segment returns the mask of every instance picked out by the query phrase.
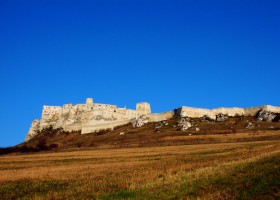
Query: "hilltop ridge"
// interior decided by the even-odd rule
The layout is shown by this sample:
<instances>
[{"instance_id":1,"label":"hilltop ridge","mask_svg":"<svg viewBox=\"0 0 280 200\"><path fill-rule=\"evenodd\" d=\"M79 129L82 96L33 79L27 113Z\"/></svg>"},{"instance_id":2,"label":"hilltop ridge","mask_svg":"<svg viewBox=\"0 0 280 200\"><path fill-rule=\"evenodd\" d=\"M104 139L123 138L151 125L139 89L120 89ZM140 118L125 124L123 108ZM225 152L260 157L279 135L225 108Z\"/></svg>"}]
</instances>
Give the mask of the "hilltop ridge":
<instances>
[{"instance_id":1,"label":"hilltop ridge","mask_svg":"<svg viewBox=\"0 0 280 200\"><path fill-rule=\"evenodd\" d=\"M43 106L42 115L40 120L36 119L32 123L25 140L27 142L44 130L51 128L54 130L61 130L65 132L78 132L82 134L96 133L104 131L113 130L117 127L125 126L130 124L136 128L148 123L153 123L176 118L207 118L214 121L220 121L229 117L251 117L258 118L259 121L279 121L280 111L280 107L266 105L257 107L243 108L234 107L232 108L224 108L224 107L212 109L197 108L185 106L169 111L161 113L152 113L150 104L146 102L136 103L136 109L119 108L115 105L93 103L93 98L87 98L85 104L79 104L75 105L71 104L66 104L62 106ZM184 124L185 130L191 125Z\"/></svg>"}]
</instances>

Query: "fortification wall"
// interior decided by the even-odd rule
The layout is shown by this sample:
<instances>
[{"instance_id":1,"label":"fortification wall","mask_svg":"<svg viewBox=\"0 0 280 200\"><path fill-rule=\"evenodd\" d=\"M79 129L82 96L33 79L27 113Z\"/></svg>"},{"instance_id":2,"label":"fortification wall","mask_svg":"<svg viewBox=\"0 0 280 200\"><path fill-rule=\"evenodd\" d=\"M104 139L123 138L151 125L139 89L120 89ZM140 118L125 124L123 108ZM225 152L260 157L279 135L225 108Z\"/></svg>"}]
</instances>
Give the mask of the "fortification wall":
<instances>
[{"instance_id":1,"label":"fortification wall","mask_svg":"<svg viewBox=\"0 0 280 200\"><path fill-rule=\"evenodd\" d=\"M176 111L176 115L183 117L200 118L206 115L210 118L213 119L215 119L216 116L211 112L212 111L208 109L198 108L183 106L182 107L177 109Z\"/></svg>"},{"instance_id":2,"label":"fortification wall","mask_svg":"<svg viewBox=\"0 0 280 200\"><path fill-rule=\"evenodd\" d=\"M280 113L280 107L279 107L267 105L258 107L242 108L235 107L231 108L223 108L208 109L196 108L184 106L180 108L176 109L176 113L175 113L177 116L199 118L205 116L205 115L212 119L215 119L216 115L221 114L219 113L224 114L230 116L237 116L235 115L242 116L256 116L259 111L263 109L264 109L271 112Z\"/></svg>"},{"instance_id":3,"label":"fortification wall","mask_svg":"<svg viewBox=\"0 0 280 200\"><path fill-rule=\"evenodd\" d=\"M51 115L58 114L60 115L62 112L62 107L60 106L43 106L42 114L42 118L43 118L47 117Z\"/></svg>"},{"instance_id":4,"label":"fortification wall","mask_svg":"<svg viewBox=\"0 0 280 200\"><path fill-rule=\"evenodd\" d=\"M264 109L264 106L259 106L261 107L255 107L245 108L244 111L244 116L256 116L258 112L262 109Z\"/></svg>"},{"instance_id":5,"label":"fortification wall","mask_svg":"<svg viewBox=\"0 0 280 200\"><path fill-rule=\"evenodd\" d=\"M126 118L129 119L136 118L138 115L136 110L128 109L126 109Z\"/></svg>"},{"instance_id":6,"label":"fortification wall","mask_svg":"<svg viewBox=\"0 0 280 200\"><path fill-rule=\"evenodd\" d=\"M131 119L126 120L118 121L114 122L110 122L101 124L91 125L86 125L82 127L81 133L83 134L95 132L102 130L106 130L109 129L113 130L115 127L123 125L128 124L131 122Z\"/></svg>"},{"instance_id":7,"label":"fortification wall","mask_svg":"<svg viewBox=\"0 0 280 200\"><path fill-rule=\"evenodd\" d=\"M111 110L117 109L117 106L116 105L102 104L98 104L100 103L96 104L97 103L94 104L93 105L93 109L104 110L104 109Z\"/></svg>"},{"instance_id":8,"label":"fortification wall","mask_svg":"<svg viewBox=\"0 0 280 200\"><path fill-rule=\"evenodd\" d=\"M147 115L148 118L150 122L156 122L170 119L174 116L174 112L172 111L168 111L170 112L158 113L151 113Z\"/></svg>"},{"instance_id":9,"label":"fortification wall","mask_svg":"<svg viewBox=\"0 0 280 200\"><path fill-rule=\"evenodd\" d=\"M232 107L234 108L228 108L220 107L222 108L218 108L210 110L211 113L216 116L217 115L221 113L229 116L237 116L235 115L243 116L244 114L244 108Z\"/></svg>"},{"instance_id":10,"label":"fortification wall","mask_svg":"<svg viewBox=\"0 0 280 200\"><path fill-rule=\"evenodd\" d=\"M266 110L271 112L280 113L280 107L276 106L266 105L265 108Z\"/></svg>"}]
</instances>

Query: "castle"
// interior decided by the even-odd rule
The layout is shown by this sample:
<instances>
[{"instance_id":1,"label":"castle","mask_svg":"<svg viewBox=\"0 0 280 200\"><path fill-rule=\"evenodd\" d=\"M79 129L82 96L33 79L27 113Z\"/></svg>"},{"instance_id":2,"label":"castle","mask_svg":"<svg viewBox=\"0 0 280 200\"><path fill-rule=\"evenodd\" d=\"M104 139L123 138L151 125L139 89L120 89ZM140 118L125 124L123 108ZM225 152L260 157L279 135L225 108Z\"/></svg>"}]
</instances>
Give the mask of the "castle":
<instances>
[{"instance_id":1,"label":"castle","mask_svg":"<svg viewBox=\"0 0 280 200\"><path fill-rule=\"evenodd\" d=\"M266 110L271 112L280 113L280 107L270 106L269 105L249 108L226 108L206 109L183 106L174 110L161 113L151 113L150 104L146 102L136 103L136 110L124 108L119 108L115 105L94 103L92 98L87 98L85 104L66 104L62 106L43 106L42 116L40 120L35 119L32 123L25 140L27 141L34 137L41 129L52 126L54 129L61 128L65 131L71 132L74 131L81 131L81 134L85 134L108 129L114 129L115 127L131 123L140 117L145 116L149 122L155 122L169 119L175 116L199 118L206 116L212 119L215 119L216 115L221 114L232 116L238 115L241 116L256 116L260 110Z\"/></svg>"},{"instance_id":2,"label":"castle","mask_svg":"<svg viewBox=\"0 0 280 200\"><path fill-rule=\"evenodd\" d=\"M66 131L81 131L82 134L89 133L97 131L104 129L112 129L117 126L123 125L129 123L131 120L143 115L147 115L151 113L150 104L146 102L136 103L136 110L129 109L125 108L119 108L115 105L103 104L98 103L94 103L92 98L87 98L85 104L66 104L62 106L43 106L42 116L40 120L35 120L33 121L26 138L25 141L27 141L37 134L38 131L50 126L54 128L62 128Z\"/></svg>"}]
</instances>

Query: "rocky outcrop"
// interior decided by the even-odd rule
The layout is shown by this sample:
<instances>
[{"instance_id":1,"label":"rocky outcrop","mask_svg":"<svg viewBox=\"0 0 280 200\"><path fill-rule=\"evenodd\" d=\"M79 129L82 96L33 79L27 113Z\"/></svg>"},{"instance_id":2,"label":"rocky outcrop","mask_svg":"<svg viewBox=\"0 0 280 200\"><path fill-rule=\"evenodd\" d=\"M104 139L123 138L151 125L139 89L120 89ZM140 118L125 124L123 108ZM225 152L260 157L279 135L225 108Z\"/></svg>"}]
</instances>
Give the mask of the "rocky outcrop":
<instances>
[{"instance_id":1,"label":"rocky outcrop","mask_svg":"<svg viewBox=\"0 0 280 200\"><path fill-rule=\"evenodd\" d=\"M181 127L180 130L181 131L185 131L192 127L191 123L189 121L191 120L188 118L180 118L177 122L177 126Z\"/></svg>"},{"instance_id":2,"label":"rocky outcrop","mask_svg":"<svg viewBox=\"0 0 280 200\"><path fill-rule=\"evenodd\" d=\"M246 129L251 129L255 128L255 124L251 123L253 122L248 122L248 125L247 123Z\"/></svg>"},{"instance_id":3,"label":"rocky outcrop","mask_svg":"<svg viewBox=\"0 0 280 200\"><path fill-rule=\"evenodd\" d=\"M191 123L189 122L187 122L182 126L181 131L185 131L192 127Z\"/></svg>"},{"instance_id":4,"label":"rocky outcrop","mask_svg":"<svg viewBox=\"0 0 280 200\"><path fill-rule=\"evenodd\" d=\"M146 115L144 115L140 116L137 120L136 118L135 122L132 123L133 127L140 127L148 123L149 121Z\"/></svg>"},{"instance_id":5,"label":"rocky outcrop","mask_svg":"<svg viewBox=\"0 0 280 200\"><path fill-rule=\"evenodd\" d=\"M165 127L163 126L168 126L168 122L164 121L163 121L156 123L154 126L155 131L158 132L159 132L160 128Z\"/></svg>"},{"instance_id":6,"label":"rocky outcrop","mask_svg":"<svg viewBox=\"0 0 280 200\"><path fill-rule=\"evenodd\" d=\"M271 122L276 118L277 114L263 109L258 113L257 118L257 120L260 121L266 121Z\"/></svg>"},{"instance_id":7,"label":"rocky outcrop","mask_svg":"<svg viewBox=\"0 0 280 200\"><path fill-rule=\"evenodd\" d=\"M207 116L205 115L201 118L200 119L201 122L210 123L208 122L214 121Z\"/></svg>"},{"instance_id":8,"label":"rocky outcrop","mask_svg":"<svg viewBox=\"0 0 280 200\"><path fill-rule=\"evenodd\" d=\"M216 121L218 122L222 122L228 119L228 116L224 114L220 113L217 115L216 116Z\"/></svg>"},{"instance_id":9,"label":"rocky outcrop","mask_svg":"<svg viewBox=\"0 0 280 200\"><path fill-rule=\"evenodd\" d=\"M33 121L27 135L25 139L25 141L28 141L32 138L37 135L39 130L40 130L40 121L36 119L34 120Z\"/></svg>"},{"instance_id":10,"label":"rocky outcrop","mask_svg":"<svg viewBox=\"0 0 280 200\"><path fill-rule=\"evenodd\" d=\"M273 120L273 122L280 122L280 114L278 112L277 115Z\"/></svg>"}]
</instances>

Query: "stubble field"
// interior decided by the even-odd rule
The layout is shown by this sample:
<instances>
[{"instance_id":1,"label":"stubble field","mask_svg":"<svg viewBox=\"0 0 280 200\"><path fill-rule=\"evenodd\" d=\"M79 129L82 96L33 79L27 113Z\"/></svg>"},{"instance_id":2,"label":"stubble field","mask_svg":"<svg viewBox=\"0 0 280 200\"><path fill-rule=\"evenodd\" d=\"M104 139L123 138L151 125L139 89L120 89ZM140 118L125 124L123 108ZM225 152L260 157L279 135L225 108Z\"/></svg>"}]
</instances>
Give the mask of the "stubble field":
<instances>
[{"instance_id":1,"label":"stubble field","mask_svg":"<svg viewBox=\"0 0 280 200\"><path fill-rule=\"evenodd\" d=\"M184 145L180 144L165 146L114 148L71 148L57 151L22 154L10 154L0 156L0 193L1 199L198 199L279 199L280 193L280 131L270 131L254 135L247 133L240 133L230 136L222 135L210 135L206 137L214 137L216 142L206 144ZM161 138L172 144L172 140L181 141L207 136L185 136L167 137ZM233 141L244 138L254 138L256 139L240 142L229 142L232 136ZM269 136L267 140L263 135Z\"/></svg>"}]
</instances>

